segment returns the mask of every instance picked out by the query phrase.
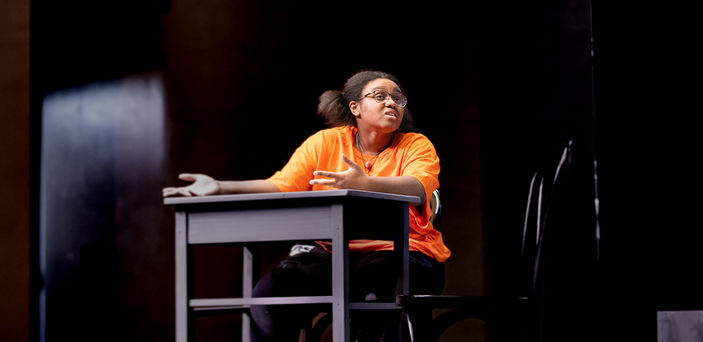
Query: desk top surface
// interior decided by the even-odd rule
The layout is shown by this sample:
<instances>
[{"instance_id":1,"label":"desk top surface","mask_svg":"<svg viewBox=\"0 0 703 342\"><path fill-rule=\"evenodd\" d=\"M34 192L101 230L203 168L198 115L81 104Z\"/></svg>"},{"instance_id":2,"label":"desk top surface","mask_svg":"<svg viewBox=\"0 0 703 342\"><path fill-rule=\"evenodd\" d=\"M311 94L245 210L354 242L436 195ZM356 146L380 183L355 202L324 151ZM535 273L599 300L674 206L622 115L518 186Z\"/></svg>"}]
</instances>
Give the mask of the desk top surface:
<instances>
[{"instance_id":1,"label":"desk top surface","mask_svg":"<svg viewBox=\"0 0 703 342\"><path fill-rule=\"evenodd\" d=\"M339 190L307 191L295 192L260 193L248 194L224 195L201 196L185 197L172 197L164 198L164 205L181 205L194 204L219 203L245 201L274 200L281 199L329 198L344 197L355 197L381 199L411 203L415 203L419 202L420 198L416 196L411 196L376 192L357 190L341 189Z\"/></svg>"}]
</instances>

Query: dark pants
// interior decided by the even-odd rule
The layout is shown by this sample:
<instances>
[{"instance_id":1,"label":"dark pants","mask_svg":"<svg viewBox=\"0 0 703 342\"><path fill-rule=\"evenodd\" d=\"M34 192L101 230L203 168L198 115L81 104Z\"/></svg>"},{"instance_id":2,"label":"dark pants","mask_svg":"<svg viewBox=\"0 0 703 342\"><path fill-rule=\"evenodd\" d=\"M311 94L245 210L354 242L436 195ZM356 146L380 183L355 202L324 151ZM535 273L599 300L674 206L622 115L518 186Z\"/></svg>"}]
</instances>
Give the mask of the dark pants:
<instances>
[{"instance_id":1,"label":"dark pants","mask_svg":"<svg viewBox=\"0 0 703 342\"><path fill-rule=\"evenodd\" d=\"M253 291L253 297L286 296L318 296L331 295L331 254L317 246L313 248L305 247L303 252L287 257L270 273L260 279ZM374 301L393 302L396 288L399 264L392 251L380 251L365 254L350 252L349 258L350 272L350 301ZM321 312L330 312L330 304L252 306L251 311L253 320L252 329L253 335L257 341L296 341L301 328L310 327L314 317ZM360 312L356 310L350 312L352 340L376 340L385 334L386 341L397 333L400 314L394 310L383 310ZM420 294L440 294L444 284L444 265L419 252L411 251L409 255L410 267L410 292Z\"/></svg>"}]
</instances>

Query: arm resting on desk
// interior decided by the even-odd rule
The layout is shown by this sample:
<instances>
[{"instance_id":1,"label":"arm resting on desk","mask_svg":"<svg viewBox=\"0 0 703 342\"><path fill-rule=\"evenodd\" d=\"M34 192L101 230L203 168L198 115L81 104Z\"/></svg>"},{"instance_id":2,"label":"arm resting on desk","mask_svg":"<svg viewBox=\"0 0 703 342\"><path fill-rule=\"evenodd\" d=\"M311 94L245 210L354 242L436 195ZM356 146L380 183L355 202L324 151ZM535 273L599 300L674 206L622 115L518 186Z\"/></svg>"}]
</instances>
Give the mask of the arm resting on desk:
<instances>
[{"instance_id":1,"label":"arm resting on desk","mask_svg":"<svg viewBox=\"0 0 703 342\"><path fill-rule=\"evenodd\" d=\"M279 189L272 183L262 179L257 180L229 181L218 181L220 189L219 194L227 194L250 193L258 193L279 192Z\"/></svg>"},{"instance_id":2,"label":"arm resting on desk","mask_svg":"<svg viewBox=\"0 0 703 342\"><path fill-rule=\"evenodd\" d=\"M194 182L188 186L178 187L170 187L164 188L162 192L164 197L177 196L203 196L221 194L261 193L272 192L279 192L279 189L273 184L265 180L222 181L218 181L211 177L203 174L193 174L185 173L178 176L181 180Z\"/></svg>"}]
</instances>

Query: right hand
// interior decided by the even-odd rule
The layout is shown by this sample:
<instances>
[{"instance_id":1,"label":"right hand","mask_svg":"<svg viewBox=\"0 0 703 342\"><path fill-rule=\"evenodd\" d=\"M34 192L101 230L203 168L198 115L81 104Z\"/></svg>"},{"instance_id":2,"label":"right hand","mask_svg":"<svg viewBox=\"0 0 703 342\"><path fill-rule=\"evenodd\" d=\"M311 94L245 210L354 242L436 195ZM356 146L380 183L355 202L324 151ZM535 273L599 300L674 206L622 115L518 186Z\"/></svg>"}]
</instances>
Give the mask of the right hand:
<instances>
[{"instance_id":1,"label":"right hand","mask_svg":"<svg viewBox=\"0 0 703 342\"><path fill-rule=\"evenodd\" d=\"M162 190L163 197L178 196L203 196L216 194L220 192L220 187L218 182L212 177L202 174L194 174L184 173L179 175L179 179L193 182L192 184L181 187L167 187Z\"/></svg>"}]
</instances>

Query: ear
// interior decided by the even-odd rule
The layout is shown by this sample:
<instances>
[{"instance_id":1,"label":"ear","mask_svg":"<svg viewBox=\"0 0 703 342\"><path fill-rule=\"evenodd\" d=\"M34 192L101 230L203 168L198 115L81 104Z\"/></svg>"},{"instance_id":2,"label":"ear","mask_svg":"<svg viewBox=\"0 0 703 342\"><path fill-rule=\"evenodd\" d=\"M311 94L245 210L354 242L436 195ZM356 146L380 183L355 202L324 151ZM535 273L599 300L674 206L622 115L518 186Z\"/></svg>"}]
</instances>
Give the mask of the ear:
<instances>
[{"instance_id":1,"label":"ear","mask_svg":"<svg viewBox=\"0 0 703 342\"><path fill-rule=\"evenodd\" d=\"M360 105L359 103L355 101L351 101L350 103L349 101L349 106L350 110L355 117L359 118L361 112L359 107Z\"/></svg>"}]
</instances>

